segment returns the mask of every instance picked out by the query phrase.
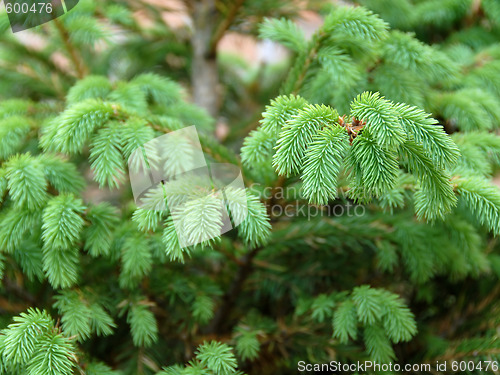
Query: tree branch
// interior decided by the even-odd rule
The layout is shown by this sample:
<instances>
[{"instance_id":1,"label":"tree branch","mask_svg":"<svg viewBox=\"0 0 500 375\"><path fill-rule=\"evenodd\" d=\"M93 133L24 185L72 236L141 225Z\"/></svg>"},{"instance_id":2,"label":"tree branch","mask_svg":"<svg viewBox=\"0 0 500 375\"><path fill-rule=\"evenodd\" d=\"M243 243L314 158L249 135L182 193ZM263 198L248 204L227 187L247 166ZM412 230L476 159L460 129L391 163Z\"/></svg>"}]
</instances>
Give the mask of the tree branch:
<instances>
[{"instance_id":1,"label":"tree branch","mask_svg":"<svg viewBox=\"0 0 500 375\"><path fill-rule=\"evenodd\" d=\"M220 334L228 327L223 327L227 322L237 297L241 292L245 282L251 274L254 268L253 261L256 256L263 248L262 246L254 249L250 252L243 256L240 262L241 263L228 291L223 295L222 302L219 308L216 312L208 328L208 332Z\"/></svg>"},{"instance_id":2,"label":"tree branch","mask_svg":"<svg viewBox=\"0 0 500 375\"><path fill-rule=\"evenodd\" d=\"M70 59L74 65L76 70L77 76L80 79L84 78L88 72L88 69L85 64L81 56L78 51L73 45L70 40L70 36L68 32L64 27L60 21L60 20L56 18L53 21L57 28L60 34L64 44L69 54Z\"/></svg>"},{"instance_id":3,"label":"tree branch","mask_svg":"<svg viewBox=\"0 0 500 375\"><path fill-rule=\"evenodd\" d=\"M208 51L209 56L214 56L215 58L217 46L227 30L231 27L240 9L244 5L245 0L235 0L235 1L232 7L229 11L227 15L219 25L214 34L211 40L210 47Z\"/></svg>"},{"instance_id":4,"label":"tree branch","mask_svg":"<svg viewBox=\"0 0 500 375\"><path fill-rule=\"evenodd\" d=\"M282 94L298 94L302 86L307 73L310 67L317 55L319 49L324 39L327 35L320 29L313 37L309 43L307 51L298 55L285 83L282 88Z\"/></svg>"}]
</instances>

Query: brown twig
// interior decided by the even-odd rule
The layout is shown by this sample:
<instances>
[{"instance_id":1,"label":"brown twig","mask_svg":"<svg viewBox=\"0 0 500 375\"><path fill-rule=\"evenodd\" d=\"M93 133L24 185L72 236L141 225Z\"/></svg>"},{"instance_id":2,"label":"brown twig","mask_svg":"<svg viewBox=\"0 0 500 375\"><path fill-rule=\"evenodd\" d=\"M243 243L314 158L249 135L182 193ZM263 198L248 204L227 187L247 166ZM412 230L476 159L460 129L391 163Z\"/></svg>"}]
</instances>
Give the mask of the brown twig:
<instances>
[{"instance_id":1,"label":"brown twig","mask_svg":"<svg viewBox=\"0 0 500 375\"><path fill-rule=\"evenodd\" d=\"M227 250L220 247L214 247L214 251L215 250L219 252L235 263L240 266L244 265L244 262L233 254L228 251Z\"/></svg>"},{"instance_id":2,"label":"brown twig","mask_svg":"<svg viewBox=\"0 0 500 375\"><path fill-rule=\"evenodd\" d=\"M302 66L294 66L294 69L300 69L300 73L294 83L291 93L294 94L298 94L302 86L308 71L309 71L309 68L316 58L322 42L326 36L324 32L320 30L313 37L310 43L310 47L306 57L302 64L302 61L299 57L294 64L299 64Z\"/></svg>"},{"instance_id":3,"label":"brown twig","mask_svg":"<svg viewBox=\"0 0 500 375\"><path fill-rule=\"evenodd\" d=\"M263 248L262 245L261 247L257 247L250 252L244 255L241 260L241 266L239 266L238 270L228 290L223 296L221 305L214 315L214 317L209 325L208 330L211 333L220 334L224 332L224 324L226 324L231 312L237 297L241 292L245 282L251 274L254 267L253 260L256 256Z\"/></svg>"},{"instance_id":4,"label":"brown twig","mask_svg":"<svg viewBox=\"0 0 500 375\"><path fill-rule=\"evenodd\" d=\"M208 56L215 56L217 47L218 44L224 35L226 31L230 28L234 21L240 9L244 5L245 0L236 0L226 16L216 29L210 43L210 46L208 50Z\"/></svg>"},{"instance_id":5,"label":"brown twig","mask_svg":"<svg viewBox=\"0 0 500 375\"><path fill-rule=\"evenodd\" d=\"M76 70L77 76L80 79L84 78L87 74L88 70L81 56L78 51L73 45L70 40L70 36L68 32L62 24L59 19L55 18L53 21L57 28L60 34L67 51L68 51L70 59L74 65Z\"/></svg>"},{"instance_id":6,"label":"brown twig","mask_svg":"<svg viewBox=\"0 0 500 375\"><path fill-rule=\"evenodd\" d=\"M476 304L474 305L470 305L465 314L465 318L470 316L479 314L481 311L485 310L487 306L491 304L492 302L497 301L499 296L500 296L500 285L497 285L488 295Z\"/></svg>"}]
</instances>

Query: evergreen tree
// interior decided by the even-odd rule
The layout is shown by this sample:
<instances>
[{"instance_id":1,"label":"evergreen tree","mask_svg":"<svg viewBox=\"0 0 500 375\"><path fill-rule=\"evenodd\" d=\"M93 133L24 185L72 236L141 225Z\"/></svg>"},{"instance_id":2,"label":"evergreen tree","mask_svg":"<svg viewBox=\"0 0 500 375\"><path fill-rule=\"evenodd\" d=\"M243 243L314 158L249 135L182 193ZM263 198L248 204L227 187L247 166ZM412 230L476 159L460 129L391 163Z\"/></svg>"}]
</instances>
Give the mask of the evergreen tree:
<instances>
[{"instance_id":1,"label":"evergreen tree","mask_svg":"<svg viewBox=\"0 0 500 375\"><path fill-rule=\"evenodd\" d=\"M162 7L145 2L81 0L77 7L60 18L29 31L41 41L37 45L27 44L10 31L7 14L1 14L0 111L0 260L1 290L0 374L24 375L117 374L193 375L198 374L295 374L299 362L317 363L366 361L431 364L448 361L448 373L458 373L451 365L461 360L475 363L466 373L497 373L500 360L499 326L500 230L500 189L492 182L500 167L500 6L496 1L362 0L340 6L317 0L298 3L287 0L185 0L185 10L193 21L193 30L171 29L162 20ZM168 188L145 198L153 206L137 207L132 197L127 169L141 167L133 152L157 137L195 124L208 162L229 163L241 168L247 189L241 200L226 190L227 207L235 219L246 202L248 213L239 226L214 240L182 248L172 209L149 209L177 194ZM291 53L286 64L254 67L218 51L217 45L229 29L282 43ZM207 187L183 212L183 236L202 238L201 229L221 230L216 192ZM324 21L310 38L295 23L302 8L320 12ZM220 117L230 124L229 134L222 140L213 134ZM181 154L186 150L178 143L174 151ZM141 24L137 11L150 22ZM369 368L366 373L388 373Z\"/></svg>"}]
</instances>

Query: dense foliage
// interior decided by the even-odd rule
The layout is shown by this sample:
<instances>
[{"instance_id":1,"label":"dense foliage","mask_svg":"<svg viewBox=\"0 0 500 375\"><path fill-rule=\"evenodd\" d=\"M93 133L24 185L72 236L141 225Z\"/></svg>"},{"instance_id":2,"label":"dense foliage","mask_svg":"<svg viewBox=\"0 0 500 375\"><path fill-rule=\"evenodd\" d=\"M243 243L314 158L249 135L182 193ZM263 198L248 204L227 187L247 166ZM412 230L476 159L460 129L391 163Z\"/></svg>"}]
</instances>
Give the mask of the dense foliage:
<instances>
[{"instance_id":1,"label":"dense foliage","mask_svg":"<svg viewBox=\"0 0 500 375\"><path fill-rule=\"evenodd\" d=\"M494 0L362 0L340 6L326 1L204 0L179 2L192 20L191 27L173 29L165 23L161 12L170 11L151 2L82 0L74 10L19 37L11 32L6 14L1 14L0 60L0 247L1 295L0 374L20 375L119 374L295 374L298 363L376 361L380 363L435 363L439 361L500 361L500 244L500 189L493 182L500 165L500 4ZM208 162L234 164L243 170L248 214L241 225L219 238L186 248L180 246L171 211L136 207L128 179L129 158L150 139L195 124ZM216 49L228 29L284 45L290 53L286 63L254 65ZM218 194L209 188L184 214L183 235L200 238L200 222L219 230ZM310 38L296 23L304 8L320 13L324 20ZM203 100L204 91L218 100ZM228 135L219 134L227 122ZM468 373L486 373L478 367ZM182 153L182 144L171 152Z\"/></svg>"}]
</instances>

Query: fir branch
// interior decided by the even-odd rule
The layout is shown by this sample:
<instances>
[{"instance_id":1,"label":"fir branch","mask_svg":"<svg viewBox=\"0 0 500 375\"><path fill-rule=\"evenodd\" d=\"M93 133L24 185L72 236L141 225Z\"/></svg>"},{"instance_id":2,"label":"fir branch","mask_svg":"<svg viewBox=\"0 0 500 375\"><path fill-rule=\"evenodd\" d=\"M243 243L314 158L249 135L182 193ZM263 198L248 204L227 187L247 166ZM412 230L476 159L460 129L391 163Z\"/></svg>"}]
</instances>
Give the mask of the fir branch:
<instances>
[{"instance_id":1,"label":"fir branch","mask_svg":"<svg viewBox=\"0 0 500 375\"><path fill-rule=\"evenodd\" d=\"M166 77L163 77L156 74L148 73L147 73L136 76L129 84L138 86L146 95L148 100L154 103L165 106L174 104L179 102L183 94L183 90L180 85Z\"/></svg>"},{"instance_id":2,"label":"fir branch","mask_svg":"<svg viewBox=\"0 0 500 375\"><path fill-rule=\"evenodd\" d=\"M43 270L53 288L67 288L73 286L78 280L80 269L80 264L78 250L73 248L74 249L64 250L50 247L50 248L43 248Z\"/></svg>"},{"instance_id":3,"label":"fir branch","mask_svg":"<svg viewBox=\"0 0 500 375\"><path fill-rule=\"evenodd\" d=\"M99 303L89 301L81 291L75 290L70 291L64 291L55 297L54 307L58 309L59 313L62 314L62 327L65 334L69 336L76 336L79 341L84 341L90 337L91 333L95 332L99 335L111 335L112 329L116 327L112 319Z\"/></svg>"},{"instance_id":4,"label":"fir branch","mask_svg":"<svg viewBox=\"0 0 500 375\"><path fill-rule=\"evenodd\" d=\"M366 347L371 359L377 362L382 363L388 363L395 360L396 356L388 338L385 333L384 328L378 325L369 325L364 328L363 334Z\"/></svg>"},{"instance_id":5,"label":"fir branch","mask_svg":"<svg viewBox=\"0 0 500 375\"><path fill-rule=\"evenodd\" d=\"M100 255L107 255L110 253L110 249L113 237L113 230L118 223L119 219L116 209L107 203L101 203L97 205L90 205L85 214L85 218L91 224L83 231L83 238L85 239L85 243L84 247L92 256L96 257Z\"/></svg>"},{"instance_id":6,"label":"fir branch","mask_svg":"<svg viewBox=\"0 0 500 375\"><path fill-rule=\"evenodd\" d=\"M62 327L65 334L69 336L76 336L80 342L89 338L91 333L91 328L90 324L91 316L91 312L87 304L77 291L64 291L55 297L56 302L54 303L54 307L57 308L62 317Z\"/></svg>"},{"instance_id":7,"label":"fir branch","mask_svg":"<svg viewBox=\"0 0 500 375\"><path fill-rule=\"evenodd\" d=\"M415 323L414 316L409 309L398 296L389 292L383 290L381 291L383 300L385 301L383 326L385 331L392 342L397 343L404 341L410 341L413 336L417 333L417 327Z\"/></svg>"},{"instance_id":8,"label":"fir branch","mask_svg":"<svg viewBox=\"0 0 500 375\"><path fill-rule=\"evenodd\" d=\"M241 151L241 158L244 165L249 168L263 163L273 154L274 148L277 138L272 136L261 129L251 131L249 135L245 139Z\"/></svg>"},{"instance_id":9,"label":"fir branch","mask_svg":"<svg viewBox=\"0 0 500 375\"><path fill-rule=\"evenodd\" d=\"M121 129L118 124L108 124L108 126L98 131L96 135L92 138L90 154L89 160L94 174L94 179L98 182L100 186L107 186L110 188L117 188L124 179L125 171L124 161L122 157L122 148Z\"/></svg>"},{"instance_id":10,"label":"fir branch","mask_svg":"<svg viewBox=\"0 0 500 375\"><path fill-rule=\"evenodd\" d=\"M273 165L279 174L287 177L293 175L300 173L303 163L303 159L307 146L313 139L314 134L323 128L328 125L332 125L338 122L338 113L333 109L327 106L321 105L307 105L296 114L281 130L276 147L276 152L273 158Z\"/></svg>"},{"instance_id":11,"label":"fir branch","mask_svg":"<svg viewBox=\"0 0 500 375\"><path fill-rule=\"evenodd\" d=\"M286 124L289 120L308 104L306 100L300 96L296 95L281 95L276 98L271 100L270 104L266 106L265 110L260 121L260 129L272 137L278 135L280 131Z\"/></svg>"},{"instance_id":12,"label":"fir branch","mask_svg":"<svg viewBox=\"0 0 500 375\"><path fill-rule=\"evenodd\" d=\"M271 233L271 226L265 205L260 202L259 198L255 196L248 191L241 192L241 191L234 192L229 189L225 189L226 203L230 211L233 222L238 223L238 235L242 238L249 249L266 244ZM246 199L246 202L240 202L240 198Z\"/></svg>"},{"instance_id":13,"label":"fir branch","mask_svg":"<svg viewBox=\"0 0 500 375\"><path fill-rule=\"evenodd\" d=\"M214 302L210 296L202 295L197 295L193 301L192 310L193 318L201 324L205 324L210 321L213 317L214 311L213 311L215 306Z\"/></svg>"},{"instance_id":14,"label":"fir branch","mask_svg":"<svg viewBox=\"0 0 500 375\"><path fill-rule=\"evenodd\" d=\"M53 120L44 128L41 143L44 150L48 150L74 154L81 151L85 143L94 131L104 125L106 122L116 110L116 106L109 103L100 101L96 99L87 99L68 108L63 113Z\"/></svg>"},{"instance_id":15,"label":"fir branch","mask_svg":"<svg viewBox=\"0 0 500 375\"><path fill-rule=\"evenodd\" d=\"M3 141L0 145L0 159L6 160L7 159L21 149L29 132L31 127L31 120L27 118L19 116L10 116L0 121L0 137Z\"/></svg>"},{"instance_id":16,"label":"fir branch","mask_svg":"<svg viewBox=\"0 0 500 375\"><path fill-rule=\"evenodd\" d=\"M342 163L348 149L348 136L344 129L337 125L333 126L328 126L319 131L317 135L313 136L313 140L306 151L304 158L305 160L302 175L304 196L308 199L310 203L323 205L337 196L337 180L342 167Z\"/></svg>"},{"instance_id":17,"label":"fir branch","mask_svg":"<svg viewBox=\"0 0 500 375\"><path fill-rule=\"evenodd\" d=\"M240 334L236 337L236 346L235 348L238 355L243 360L252 360L257 358L261 347L258 337L258 332L241 328L242 327L238 327L236 331Z\"/></svg>"},{"instance_id":18,"label":"fir branch","mask_svg":"<svg viewBox=\"0 0 500 375\"><path fill-rule=\"evenodd\" d=\"M155 231L157 228L160 221L164 214L164 211L148 209L139 208L134 211L132 217L132 221L136 222L138 226L139 230L145 232L150 231Z\"/></svg>"},{"instance_id":19,"label":"fir branch","mask_svg":"<svg viewBox=\"0 0 500 375\"><path fill-rule=\"evenodd\" d=\"M357 314L360 320L363 324L372 325L381 319L383 315L383 313L380 295L380 291L376 289L371 288L368 286L364 285L354 289L352 295L352 300L356 308Z\"/></svg>"},{"instance_id":20,"label":"fir branch","mask_svg":"<svg viewBox=\"0 0 500 375\"><path fill-rule=\"evenodd\" d=\"M271 19L267 18L259 27L259 36L263 39L269 39L280 43L291 49L293 51L299 53L304 51L307 45L304 33L293 21L284 18L278 19Z\"/></svg>"},{"instance_id":21,"label":"fir branch","mask_svg":"<svg viewBox=\"0 0 500 375\"><path fill-rule=\"evenodd\" d=\"M202 365L207 367L210 370L217 374L226 375L230 375L235 372L237 365L236 359L231 349L228 345L213 341L211 342L206 342L199 347L196 353L196 357Z\"/></svg>"},{"instance_id":22,"label":"fir branch","mask_svg":"<svg viewBox=\"0 0 500 375\"><path fill-rule=\"evenodd\" d=\"M181 248L172 216L169 216L165 223L162 238L162 240L165 246L165 251L168 258L172 261L179 261L184 264L186 254L187 255L190 256L190 252L189 247Z\"/></svg>"},{"instance_id":23,"label":"fir branch","mask_svg":"<svg viewBox=\"0 0 500 375\"><path fill-rule=\"evenodd\" d=\"M421 144L431 157L435 164L447 168L451 168L458 160L460 153L453 141L444 131L442 127L438 125L437 120L430 118L430 115L415 107L408 106L400 103L394 105L395 110L398 114L399 120L406 132L414 139L416 143Z\"/></svg>"},{"instance_id":24,"label":"fir branch","mask_svg":"<svg viewBox=\"0 0 500 375\"><path fill-rule=\"evenodd\" d=\"M2 211L0 223L0 245L2 249L8 252L12 252L19 248L23 240L25 239L28 232L37 231L41 226L41 211L34 211L19 209L11 209Z\"/></svg>"},{"instance_id":25,"label":"fir branch","mask_svg":"<svg viewBox=\"0 0 500 375\"><path fill-rule=\"evenodd\" d=\"M34 354L27 367L27 375L36 375L53 372L53 369L57 369L58 374L65 375L72 375L76 360L75 349L73 344L70 339L59 334L56 335L42 336L37 344L39 348Z\"/></svg>"},{"instance_id":26,"label":"fir branch","mask_svg":"<svg viewBox=\"0 0 500 375\"><path fill-rule=\"evenodd\" d=\"M338 338L340 342L346 344L350 338L356 341L357 337L357 326L358 324L357 319L356 308L351 300L346 300L338 307L334 314L333 319L334 336Z\"/></svg>"},{"instance_id":27,"label":"fir branch","mask_svg":"<svg viewBox=\"0 0 500 375\"><path fill-rule=\"evenodd\" d=\"M48 198L47 189L47 182L45 179L43 168L40 162L29 154L17 155L9 159L5 167L5 176L10 196L18 207L25 207L31 210L41 209Z\"/></svg>"},{"instance_id":28,"label":"fir branch","mask_svg":"<svg viewBox=\"0 0 500 375\"><path fill-rule=\"evenodd\" d=\"M21 313L19 317L14 317L14 322L8 326L6 331L3 331L4 337L2 337L2 356L7 363L17 364L26 363L30 360L38 345L38 339L42 336L50 331L53 327L53 321L45 311L41 311L37 309L29 309L27 313Z\"/></svg>"},{"instance_id":29,"label":"fir branch","mask_svg":"<svg viewBox=\"0 0 500 375\"><path fill-rule=\"evenodd\" d=\"M363 7L352 7L344 6L337 9L329 14L326 18L322 28L329 36L334 38L339 35L343 35L354 38L364 39L371 42L383 40L387 37L388 24L371 11Z\"/></svg>"},{"instance_id":30,"label":"fir branch","mask_svg":"<svg viewBox=\"0 0 500 375\"><path fill-rule=\"evenodd\" d=\"M382 97L377 93L366 92L358 95L351 105L351 115L358 119L362 120L366 122L366 128L381 147L394 150L405 140L406 136L398 120L398 114L392 103Z\"/></svg>"},{"instance_id":31,"label":"fir branch","mask_svg":"<svg viewBox=\"0 0 500 375\"><path fill-rule=\"evenodd\" d=\"M282 95L271 101L270 105L267 105L265 111L262 115L259 128L251 133L245 138L243 146L241 150L241 156L244 166L250 166L254 164L263 162L271 155L279 135L280 131L289 119L290 120L301 109L305 107L307 101L301 97L292 95L288 96Z\"/></svg>"},{"instance_id":32,"label":"fir branch","mask_svg":"<svg viewBox=\"0 0 500 375\"><path fill-rule=\"evenodd\" d=\"M500 191L497 187L492 185L487 179L479 177L469 177L465 178L458 178L453 181L457 188L457 192L466 205L474 214L480 223L487 226L495 235L500 234Z\"/></svg>"},{"instance_id":33,"label":"fir branch","mask_svg":"<svg viewBox=\"0 0 500 375\"><path fill-rule=\"evenodd\" d=\"M73 105L81 101L88 99L105 99L112 89L112 86L110 82L107 78L103 76L93 75L89 75L75 83L70 89L66 96L66 100L69 105Z\"/></svg>"},{"instance_id":34,"label":"fir branch","mask_svg":"<svg viewBox=\"0 0 500 375\"><path fill-rule=\"evenodd\" d=\"M38 156L38 159L43 166L44 175L50 185L61 193L79 194L83 189L85 182L74 164L55 155L47 153L45 153Z\"/></svg>"},{"instance_id":35,"label":"fir branch","mask_svg":"<svg viewBox=\"0 0 500 375\"><path fill-rule=\"evenodd\" d=\"M153 314L144 302L133 303L130 308L127 317L127 321L130 325L134 345L140 347L148 347L158 340L158 329L156 320Z\"/></svg>"},{"instance_id":36,"label":"fir branch","mask_svg":"<svg viewBox=\"0 0 500 375\"><path fill-rule=\"evenodd\" d=\"M121 259L122 268L119 279L120 285L124 288L130 288L138 283L141 279L143 277L149 274L152 268L152 257L151 250L144 238L138 233L133 233L125 238L122 246Z\"/></svg>"},{"instance_id":37,"label":"fir branch","mask_svg":"<svg viewBox=\"0 0 500 375\"><path fill-rule=\"evenodd\" d=\"M395 186L399 173L396 153L392 151L381 148L368 131L365 130L362 136L358 136L354 141L347 159L346 166L351 170L349 175L353 183L353 189L349 190L349 195L361 201L369 200L370 196L380 197Z\"/></svg>"},{"instance_id":38,"label":"fir branch","mask_svg":"<svg viewBox=\"0 0 500 375\"><path fill-rule=\"evenodd\" d=\"M69 195L59 195L48 202L47 206L44 210L43 217L43 223L42 227L43 231L42 238L46 249L51 247L66 250L70 250L79 238L84 225L84 221L81 215L85 209L81 200Z\"/></svg>"},{"instance_id":39,"label":"fir branch","mask_svg":"<svg viewBox=\"0 0 500 375\"><path fill-rule=\"evenodd\" d=\"M22 241L20 245L16 247L12 255L14 259L18 264L21 268L23 272L31 281L36 279L40 281L44 280L43 264L42 262L43 256L41 247L30 239Z\"/></svg>"},{"instance_id":40,"label":"fir branch","mask_svg":"<svg viewBox=\"0 0 500 375\"><path fill-rule=\"evenodd\" d=\"M412 174L416 175L420 182L422 189L415 194L415 204L416 212L418 217L433 220L437 218L441 218L453 208L456 204L457 199L453 191L448 173L439 169L425 153L422 147L416 144L412 141L406 141L401 147L400 154Z\"/></svg>"}]
</instances>

